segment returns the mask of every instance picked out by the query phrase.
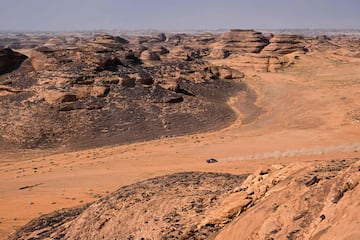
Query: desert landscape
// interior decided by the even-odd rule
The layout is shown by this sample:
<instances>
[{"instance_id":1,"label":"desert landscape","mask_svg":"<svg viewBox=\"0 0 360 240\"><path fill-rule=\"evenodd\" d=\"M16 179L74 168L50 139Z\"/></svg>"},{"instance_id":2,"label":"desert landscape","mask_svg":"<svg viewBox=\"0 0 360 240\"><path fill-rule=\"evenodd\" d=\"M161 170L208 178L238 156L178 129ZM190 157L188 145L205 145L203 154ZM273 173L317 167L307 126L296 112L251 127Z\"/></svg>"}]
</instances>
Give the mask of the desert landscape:
<instances>
[{"instance_id":1,"label":"desert landscape","mask_svg":"<svg viewBox=\"0 0 360 240\"><path fill-rule=\"evenodd\" d=\"M330 34L299 32L262 32L244 29L234 29L224 32L111 34L98 32L58 33L0 33L0 194L0 239L256 239L360 239L360 187L360 35L356 32Z\"/></svg>"}]
</instances>

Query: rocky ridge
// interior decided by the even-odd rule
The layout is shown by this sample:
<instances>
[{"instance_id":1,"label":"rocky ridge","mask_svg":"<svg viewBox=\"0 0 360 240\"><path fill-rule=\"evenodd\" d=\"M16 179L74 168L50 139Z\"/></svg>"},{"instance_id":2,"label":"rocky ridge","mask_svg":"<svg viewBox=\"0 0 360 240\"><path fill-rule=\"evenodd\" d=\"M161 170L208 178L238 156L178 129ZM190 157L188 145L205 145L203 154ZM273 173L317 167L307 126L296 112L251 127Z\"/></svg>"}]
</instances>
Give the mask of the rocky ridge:
<instances>
[{"instance_id":1,"label":"rocky ridge","mask_svg":"<svg viewBox=\"0 0 360 240\"><path fill-rule=\"evenodd\" d=\"M219 35L210 33L188 34L161 34L123 37L104 34L62 35L51 34L27 35L22 34L0 39L0 45L19 49L19 53L7 48L1 49L0 60L0 101L4 107L0 111L1 148L6 149L60 148L75 149L104 145L121 144L167 136L190 133L223 127L235 119L235 114L226 103L228 98L239 91L248 91L246 84L241 81L245 74L227 66L227 61L236 63L236 68L249 72L272 72L283 71L295 64L305 54L320 51L331 51L335 57L342 61L341 56L359 57L359 39L352 37L303 37L299 35L277 34L264 34L251 30L234 30ZM13 114L15 108L18 114Z\"/></svg>"},{"instance_id":2,"label":"rocky ridge","mask_svg":"<svg viewBox=\"0 0 360 240\"><path fill-rule=\"evenodd\" d=\"M213 211L203 223L205 226L209 224L217 226L223 226L228 222L232 222L220 232L215 239L329 239L333 238L350 239L358 237L360 233L357 227L359 222L356 217L360 209L355 202L359 192L360 173L359 168L359 159L351 160L333 160L316 163L295 163L288 166L276 165L268 169L261 169L251 175L247 179L240 187L233 189L232 194L220 204L218 208ZM346 209L353 207L350 212ZM334 226L331 222L337 222Z\"/></svg>"},{"instance_id":3,"label":"rocky ridge","mask_svg":"<svg viewBox=\"0 0 360 240\"><path fill-rule=\"evenodd\" d=\"M357 217L360 210L356 200L358 195L360 178L358 158L350 160L333 160L317 162L295 163L288 166L274 165L269 168L260 169L248 177L211 173L180 173L152 179L124 187L92 204L73 209L63 210L35 219L12 235L11 239L82 239L86 238L97 239L109 238L120 239L309 239L327 239L336 236L345 239L354 239L360 235L358 228L359 221ZM346 210L351 206L351 212ZM337 219L342 219L340 223Z\"/></svg>"},{"instance_id":4,"label":"rocky ridge","mask_svg":"<svg viewBox=\"0 0 360 240\"><path fill-rule=\"evenodd\" d=\"M12 236L11 239L96 239L204 239L214 234L215 230L211 227L198 230L196 227L204 217L209 209L222 200L229 190L242 182L247 177L227 174L214 173L184 172L151 179L121 188L104 198L92 204L70 209L63 210L44 216L32 221Z\"/></svg>"},{"instance_id":5,"label":"rocky ridge","mask_svg":"<svg viewBox=\"0 0 360 240\"><path fill-rule=\"evenodd\" d=\"M215 66L204 60L199 56L186 52L192 59L184 62L169 56L160 59L159 55L170 55L167 49L175 44L168 42L166 46L156 45L165 41L163 35L153 38L144 38L141 45L136 45L122 38L106 35L102 35L87 39L78 39L77 41L52 38L36 48L24 51L29 57L22 65L10 70L0 76L0 100L4 106L1 111L0 128L2 135L0 139L3 148L50 148L63 147L71 149L105 145L120 144L177 134L182 134L220 127L232 121L236 117L226 102L227 98L239 91L247 89L241 81L243 74L227 67ZM12 109L17 109L18 114L12 115Z\"/></svg>"},{"instance_id":6,"label":"rocky ridge","mask_svg":"<svg viewBox=\"0 0 360 240\"><path fill-rule=\"evenodd\" d=\"M240 69L247 70L251 72L280 72L285 70L295 64L302 54L325 51L333 51L334 54L340 56L359 57L359 50L358 46L360 41L358 37L348 36L334 36L330 37L328 36L306 37L294 34L265 34L252 30L241 30L235 29L218 36L215 42L209 43L210 59L216 60L219 59L236 60L236 64Z\"/></svg>"}]
</instances>

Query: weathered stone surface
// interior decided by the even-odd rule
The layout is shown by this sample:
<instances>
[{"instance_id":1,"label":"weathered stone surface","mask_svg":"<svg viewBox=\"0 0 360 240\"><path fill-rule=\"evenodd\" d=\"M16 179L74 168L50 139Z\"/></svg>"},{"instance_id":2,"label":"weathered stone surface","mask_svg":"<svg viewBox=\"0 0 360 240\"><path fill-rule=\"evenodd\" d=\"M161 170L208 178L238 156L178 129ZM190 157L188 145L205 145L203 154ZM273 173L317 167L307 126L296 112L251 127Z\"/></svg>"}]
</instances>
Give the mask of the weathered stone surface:
<instances>
[{"instance_id":1,"label":"weathered stone surface","mask_svg":"<svg viewBox=\"0 0 360 240\"><path fill-rule=\"evenodd\" d=\"M95 37L94 41L98 43L109 44L117 45L118 44L127 44L129 41L125 39L118 36L106 35L102 35Z\"/></svg>"},{"instance_id":2,"label":"weathered stone surface","mask_svg":"<svg viewBox=\"0 0 360 240\"><path fill-rule=\"evenodd\" d=\"M288 54L294 52L301 52L303 53L307 51L307 50L303 41L303 37L301 36L296 35L280 34L281 35L276 35L271 38L270 39L270 43L263 49L262 53L276 55L283 55Z\"/></svg>"},{"instance_id":3,"label":"weathered stone surface","mask_svg":"<svg viewBox=\"0 0 360 240\"><path fill-rule=\"evenodd\" d=\"M210 57L218 59L223 59L228 57L229 55L230 57L230 51L226 49L225 50L223 46L218 46L220 47L212 48L211 50Z\"/></svg>"},{"instance_id":4,"label":"weathered stone surface","mask_svg":"<svg viewBox=\"0 0 360 240\"><path fill-rule=\"evenodd\" d=\"M30 235L35 239L57 239L61 238L70 239L98 239L105 238L110 239L114 238L123 239L174 239L174 236L183 239L199 239L213 234L214 229L210 226L199 231L196 227L209 209L218 204L232 187L241 184L245 177L227 174L215 173L184 172L151 179L121 188L108 196L90 205L58 211L41 217L32 221L12 235L11 239L25 239ZM208 197L201 197L204 193ZM135 228L128 226L136 226Z\"/></svg>"},{"instance_id":5,"label":"weathered stone surface","mask_svg":"<svg viewBox=\"0 0 360 240\"><path fill-rule=\"evenodd\" d=\"M129 77L135 80L135 82L146 85L150 85L153 84L154 80L152 76L148 73L144 71L142 71L132 74L130 74Z\"/></svg>"},{"instance_id":6,"label":"weathered stone surface","mask_svg":"<svg viewBox=\"0 0 360 240\"><path fill-rule=\"evenodd\" d=\"M260 32L258 32L251 30L235 30L237 29L224 33L220 38L224 45L224 49L225 49L231 53L260 53L264 47L268 45L269 42L267 38L263 36Z\"/></svg>"},{"instance_id":7,"label":"weathered stone surface","mask_svg":"<svg viewBox=\"0 0 360 240\"><path fill-rule=\"evenodd\" d=\"M177 60L184 61L190 61L194 59L195 58L193 58L196 54L193 49L190 48L185 46L179 46L170 50L169 57L170 57Z\"/></svg>"},{"instance_id":8,"label":"weathered stone surface","mask_svg":"<svg viewBox=\"0 0 360 240\"><path fill-rule=\"evenodd\" d=\"M270 169L262 169L249 176L240 187L226 198L216 210L208 215L203 224L210 224L221 225L234 219L232 224L225 228L217 235L216 239L229 239L250 238L255 235L260 239L296 239L323 239L331 238L335 232L343 234L343 228L348 226L348 236L360 236L353 219L360 207L354 207L354 200L357 192L356 187L359 183L358 167L360 163L358 160L351 160L337 161L331 160L320 163L294 163L280 169L276 166ZM321 222L328 218L332 218L328 223ZM353 208L350 213L349 209L350 204ZM346 200L341 197L347 195ZM334 226L333 222L340 222ZM336 203L332 200L336 197ZM260 222L255 219L262 219Z\"/></svg>"},{"instance_id":9,"label":"weathered stone surface","mask_svg":"<svg viewBox=\"0 0 360 240\"><path fill-rule=\"evenodd\" d=\"M291 239L295 238L310 239L315 236L327 239L340 233L350 237L359 236L359 230L356 223L359 209L357 200L360 180L359 170L360 164L359 160L327 160L329 161L303 162L293 163L287 166L277 165L256 170L253 174L240 176L218 173L183 172L150 179L120 188L112 193L90 204L79 207L60 210L34 219L11 235L9 239L91 239L116 238L175 239L201 239L213 237L217 239L253 239L253 235L257 239ZM306 184L314 178L314 173L317 179L314 184ZM124 221L128 224L118 224ZM345 234L344 227L348 230Z\"/></svg>"}]
</instances>

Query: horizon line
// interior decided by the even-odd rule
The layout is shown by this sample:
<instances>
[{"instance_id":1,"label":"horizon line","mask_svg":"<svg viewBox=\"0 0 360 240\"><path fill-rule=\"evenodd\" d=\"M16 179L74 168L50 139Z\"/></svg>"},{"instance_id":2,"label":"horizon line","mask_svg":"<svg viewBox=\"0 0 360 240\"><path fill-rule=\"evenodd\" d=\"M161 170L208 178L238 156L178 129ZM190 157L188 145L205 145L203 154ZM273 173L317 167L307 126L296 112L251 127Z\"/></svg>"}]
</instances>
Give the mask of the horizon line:
<instances>
[{"instance_id":1,"label":"horizon line","mask_svg":"<svg viewBox=\"0 0 360 240\"><path fill-rule=\"evenodd\" d=\"M333 31L337 32L346 31L360 31L360 28L292 28L286 27L288 28L203 28L195 29L197 28L191 29L177 29L173 30L167 29L157 29L153 28L135 29L100 29L66 30L34 30L36 29L28 30L12 30L0 29L0 33L60 33L69 33L90 32L88 33L97 32L109 32L113 31L124 32L159 32L159 33L163 32L167 33L180 32L189 32L212 31L229 31L235 29L245 30L264 31Z\"/></svg>"}]
</instances>

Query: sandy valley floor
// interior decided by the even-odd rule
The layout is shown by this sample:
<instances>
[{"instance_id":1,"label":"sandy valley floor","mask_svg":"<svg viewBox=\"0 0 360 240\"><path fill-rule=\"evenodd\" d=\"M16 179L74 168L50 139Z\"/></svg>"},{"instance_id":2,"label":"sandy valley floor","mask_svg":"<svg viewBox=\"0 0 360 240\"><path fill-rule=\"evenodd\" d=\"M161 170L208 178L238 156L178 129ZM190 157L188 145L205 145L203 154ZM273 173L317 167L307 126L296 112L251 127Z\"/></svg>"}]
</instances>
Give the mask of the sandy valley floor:
<instances>
[{"instance_id":1,"label":"sandy valley floor","mask_svg":"<svg viewBox=\"0 0 360 240\"><path fill-rule=\"evenodd\" d=\"M258 167L275 163L284 163L331 159L353 158L360 157L360 61L330 54L324 55L307 54L301 56L295 65L280 73L257 73L249 69L246 73L245 81L258 95L257 101L258 111L243 109L239 103L245 98L241 95L228 101L239 114L239 119L229 127L218 131L156 140L124 146L114 146L68 153L35 152L31 153L5 154L0 166L0 238L4 237L17 227L22 226L32 218L51 211L92 201L125 185L141 180L170 173L186 171L203 171L237 173L251 173ZM214 64L225 64L238 69L236 59L231 58ZM218 159L219 163L209 164L204 161L212 157Z\"/></svg>"}]
</instances>

